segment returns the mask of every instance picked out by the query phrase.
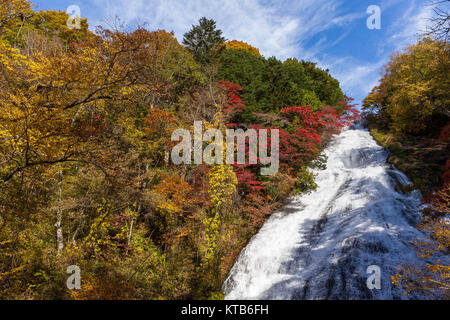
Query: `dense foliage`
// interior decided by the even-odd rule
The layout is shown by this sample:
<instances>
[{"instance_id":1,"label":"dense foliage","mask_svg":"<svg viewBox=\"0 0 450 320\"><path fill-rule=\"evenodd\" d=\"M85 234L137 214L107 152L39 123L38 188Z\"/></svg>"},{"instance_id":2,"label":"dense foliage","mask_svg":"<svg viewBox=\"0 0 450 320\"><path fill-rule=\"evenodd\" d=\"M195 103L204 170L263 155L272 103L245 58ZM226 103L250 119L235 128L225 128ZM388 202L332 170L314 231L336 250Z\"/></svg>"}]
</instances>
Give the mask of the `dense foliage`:
<instances>
[{"instance_id":1,"label":"dense foliage","mask_svg":"<svg viewBox=\"0 0 450 320\"><path fill-rule=\"evenodd\" d=\"M214 39L199 37L197 27L187 33L187 47L181 46L170 32L139 29L130 31L99 29L96 34L91 33L84 21L80 30L67 29L65 22L69 16L59 11L33 12L26 0L0 1L0 180L0 299L129 299L221 298L220 286L238 253L266 218L291 192L306 192L314 188L314 178L308 167L323 167L323 158L320 154L324 142L343 126L356 119L358 113L343 96L336 81L326 72L307 62L268 60L235 46L225 50L219 60L209 58L220 36L211 21L201 20ZM171 135L177 127L193 131L193 120L202 120L205 128L279 128L281 133L281 169L273 176L261 176L257 165L174 165L167 156L172 146ZM82 286L80 290L68 290L66 269L70 264L81 267ZM262 67L245 77L236 71L240 65L250 71L257 64ZM190 45L189 39L206 43L199 48Z\"/></svg>"},{"instance_id":2,"label":"dense foliage","mask_svg":"<svg viewBox=\"0 0 450 320\"><path fill-rule=\"evenodd\" d=\"M386 67L384 75L380 82L365 99L363 103L363 109L377 113L379 117L383 117L382 121L387 123L390 129L397 134L423 134L427 132L435 132L442 128L450 116L450 81L448 76L450 71L450 45L446 42L436 41L429 38L425 38L418 43L407 48L404 52L394 54Z\"/></svg>"},{"instance_id":3,"label":"dense foliage","mask_svg":"<svg viewBox=\"0 0 450 320\"><path fill-rule=\"evenodd\" d=\"M219 78L227 79L244 87L242 98L249 108L249 112L277 113L282 108L297 105L308 105L316 112L321 105L336 105L344 96L337 80L331 77L328 72L317 68L314 63L302 61L292 58L282 62L273 57L266 59L249 51L231 47L222 54L219 72Z\"/></svg>"}]
</instances>

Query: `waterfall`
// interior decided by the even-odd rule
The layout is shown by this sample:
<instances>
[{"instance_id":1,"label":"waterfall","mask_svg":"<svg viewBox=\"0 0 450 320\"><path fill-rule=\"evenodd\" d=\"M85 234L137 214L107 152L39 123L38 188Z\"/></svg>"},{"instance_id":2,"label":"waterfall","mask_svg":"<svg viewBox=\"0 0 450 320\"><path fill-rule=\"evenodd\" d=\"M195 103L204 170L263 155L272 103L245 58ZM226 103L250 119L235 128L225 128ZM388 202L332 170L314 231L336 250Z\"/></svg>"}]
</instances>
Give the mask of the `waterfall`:
<instances>
[{"instance_id":1,"label":"waterfall","mask_svg":"<svg viewBox=\"0 0 450 320\"><path fill-rule=\"evenodd\" d=\"M420 219L420 205L421 195L418 190L403 194L395 185L411 183L405 174L387 165L388 152L378 145L367 130L358 125L344 129L340 135L334 137L325 151L328 158L326 170L315 171L318 188L309 194L293 198L280 210L272 215L242 251L223 285L223 291L226 299L412 299L421 297L413 295L407 296L401 288L393 285L390 277L398 272L397 267L406 262L419 263L412 241L424 238L424 234L415 228ZM371 275L367 270L373 264L380 268L381 287L368 289L367 280Z\"/></svg>"}]
</instances>

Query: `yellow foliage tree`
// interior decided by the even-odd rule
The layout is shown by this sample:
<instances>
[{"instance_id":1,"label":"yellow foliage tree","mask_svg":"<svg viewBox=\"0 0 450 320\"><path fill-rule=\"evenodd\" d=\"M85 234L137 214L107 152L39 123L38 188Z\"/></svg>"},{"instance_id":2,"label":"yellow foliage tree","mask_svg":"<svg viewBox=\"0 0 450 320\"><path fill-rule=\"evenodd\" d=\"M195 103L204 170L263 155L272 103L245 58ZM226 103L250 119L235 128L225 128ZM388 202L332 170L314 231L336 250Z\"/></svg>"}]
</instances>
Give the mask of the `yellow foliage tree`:
<instances>
[{"instance_id":1,"label":"yellow foliage tree","mask_svg":"<svg viewBox=\"0 0 450 320\"><path fill-rule=\"evenodd\" d=\"M425 38L416 44L408 47L404 52L394 54L386 67L385 72L378 86L374 88L363 103L364 110L386 112L392 120L391 129L397 133L418 133L425 129L432 115L441 115L445 117L450 117L450 95L450 81L448 75L450 70L449 47L448 42L436 41Z\"/></svg>"},{"instance_id":2,"label":"yellow foliage tree","mask_svg":"<svg viewBox=\"0 0 450 320\"><path fill-rule=\"evenodd\" d=\"M215 250L218 244L220 232L221 223L223 216L228 210L232 210L232 197L238 183L236 175L231 166L223 164L221 165L214 165L209 172L209 184L210 186L208 192L213 206L212 211L212 216L208 217L203 220L205 237L204 253L202 263L202 267L206 267L211 264L215 254Z\"/></svg>"},{"instance_id":3,"label":"yellow foliage tree","mask_svg":"<svg viewBox=\"0 0 450 320\"><path fill-rule=\"evenodd\" d=\"M259 51L260 50L250 45L245 42L234 40L232 40L225 43L225 48L228 49L241 50L249 52L254 55L257 56L261 57L262 56Z\"/></svg>"}]
</instances>

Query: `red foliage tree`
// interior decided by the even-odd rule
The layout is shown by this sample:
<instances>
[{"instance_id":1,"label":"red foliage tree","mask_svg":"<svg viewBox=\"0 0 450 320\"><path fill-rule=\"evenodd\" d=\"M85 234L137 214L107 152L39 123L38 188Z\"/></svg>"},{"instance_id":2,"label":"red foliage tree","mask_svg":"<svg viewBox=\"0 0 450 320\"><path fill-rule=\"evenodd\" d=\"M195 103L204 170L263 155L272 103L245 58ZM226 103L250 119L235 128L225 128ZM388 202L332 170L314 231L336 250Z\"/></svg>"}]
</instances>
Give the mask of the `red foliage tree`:
<instances>
[{"instance_id":1,"label":"red foliage tree","mask_svg":"<svg viewBox=\"0 0 450 320\"><path fill-rule=\"evenodd\" d=\"M234 83L228 82L230 81L220 80L217 87L224 90L226 96L226 100L223 104L223 111L231 116L242 112L246 107L239 96L239 92L244 88Z\"/></svg>"}]
</instances>

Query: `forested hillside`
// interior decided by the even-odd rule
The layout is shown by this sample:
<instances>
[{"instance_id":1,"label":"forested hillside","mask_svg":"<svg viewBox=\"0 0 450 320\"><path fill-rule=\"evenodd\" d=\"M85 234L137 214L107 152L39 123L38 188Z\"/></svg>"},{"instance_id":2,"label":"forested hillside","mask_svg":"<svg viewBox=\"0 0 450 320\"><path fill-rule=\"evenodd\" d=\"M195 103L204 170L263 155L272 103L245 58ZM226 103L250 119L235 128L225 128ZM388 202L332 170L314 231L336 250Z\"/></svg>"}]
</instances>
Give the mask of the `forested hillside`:
<instances>
[{"instance_id":1,"label":"forested hillside","mask_svg":"<svg viewBox=\"0 0 450 320\"><path fill-rule=\"evenodd\" d=\"M219 78L227 79L244 87L245 91L241 96L251 112L277 112L282 108L297 105L308 105L316 112L322 105L336 105L344 96L339 86L338 81L330 76L327 71L316 68L314 63L302 61L293 58L282 62L273 57L266 59L251 52L231 47L222 54L219 72Z\"/></svg>"},{"instance_id":2,"label":"forested hillside","mask_svg":"<svg viewBox=\"0 0 450 320\"><path fill-rule=\"evenodd\" d=\"M336 79L310 62L262 57L258 49L239 41L226 41L214 21L204 18L186 34L181 45L170 31L139 28L132 30L98 28L94 34L82 18L80 29L70 29L67 25L68 15L61 11L34 11L26 0L0 0L0 203L0 299L144 299L221 298L220 287L235 258L248 240L288 195L311 191L315 186L310 167L323 167L322 147L329 138L357 118L358 113L343 94ZM280 170L273 176L261 176L260 165L174 165L167 156L173 145L170 134L180 127L193 132L194 121L203 121L204 128L276 128L280 130ZM80 290L68 290L66 268L71 265L80 266L83 284Z\"/></svg>"}]
</instances>

